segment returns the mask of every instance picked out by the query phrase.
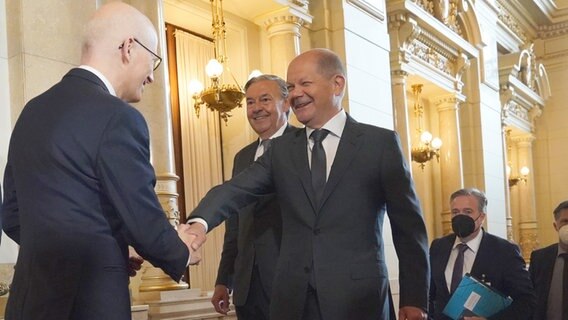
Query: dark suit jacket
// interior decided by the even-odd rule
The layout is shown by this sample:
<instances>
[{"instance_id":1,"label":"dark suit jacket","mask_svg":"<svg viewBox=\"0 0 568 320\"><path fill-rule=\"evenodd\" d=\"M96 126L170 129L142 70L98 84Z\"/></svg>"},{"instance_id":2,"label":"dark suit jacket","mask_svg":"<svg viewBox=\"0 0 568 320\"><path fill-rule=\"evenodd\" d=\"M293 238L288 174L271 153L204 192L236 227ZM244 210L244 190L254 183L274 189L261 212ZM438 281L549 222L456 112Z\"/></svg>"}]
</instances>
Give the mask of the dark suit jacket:
<instances>
[{"instance_id":1,"label":"dark suit jacket","mask_svg":"<svg viewBox=\"0 0 568 320\"><path fill-rule=\"evenodd\" d=\"M512 305L489 319L515 320L530 319L535 305L535 298L533 289L525 263L520 253L518 246L504 239L495 236L483 231L483 236L473 265L470 274L477 279L484 279L494 288L513 299ZM446 280L444 274L456 236L452 234L432 241L430 252L431 274L430 297L430 317L437 320L442 319L450 319L441 313L450 297Z\"/></svg>"},{"instance_id":2,"label":"dark suit jacket","mask_svg":"<svg viewBox=\"0 0 568 320\"><path fill-rule=\"evenodd\" d=\"M248 296L253 268L255 263L259 271L261 283L267 296L270 297L275 270L280 248L282 225L280 211L275 195L271 194L264 197L260 200L247 206L237 215L230 217L225 223L226 227L223 250L217 276L216 284L222 284L233 289L233 302L237 307L245 304ZM258 145L258 139L237 153L234 159L233 176L235 176L253 163ZM283 134L287 134L299 130L288 125Z\"/></svg>"},{"instance_id":3,"label":"dark suit jacket","mask_svg":"<svg viewBox=\"0 0 568 320\"><path fill-rule=\"evenodd\" d=\"M558 253L558 243L546 247L535 251L531 252L531 257L529 271L536 294L536 306L533 320L546 320L548 302L548 298L554 267Z\"/></svg>"},{"instance_id":4,"label":"dark suit jacket","mask_svg":"<svg viewBox=\"0 0 568 320\"><path fill-rule=\"evenodd\" d=\"M307 155L307 142L305 129L276 139L269 150L246 170L223 185L212 189L193 212L192 217L202 217L212 229L229 216L264 195L275 192L281 208L283 225L281 249L273 285L270 310L271 320L286 320L301 319L309 281L313 271L322 315L325 320L365 319L390 319L389 309L388 276L384 254L383 223L385 211L389 215L395 247L399 256L400 305L427 308L427 297L429 282L429 267L427 255L427 236L419 204L408 168L403 158L398 137L393 131L359 123L348 117L319 207L315 208Z\"/></svg>"},{"instance_id":5,"label":"dark suit jacket","mask_svg":"<svg viewBox=\"0 0 568 320\"><path fill-rule=\"evenodd\" d=\"M12 133L4 180L5 196L2 212L5 233L20 245L20 249L6 312L6 319L130 319L130 302L128 288L128 248L129 244L154 265L161 268L176 281L184 274L188 257L188 250L166 218L154 192L155 175L149 160L149 136L145 120L137 110L109 93L100 79L90 72L82 69L73 69L57 84L28 103L23 110Z\"/></svg>"}]
</instances>

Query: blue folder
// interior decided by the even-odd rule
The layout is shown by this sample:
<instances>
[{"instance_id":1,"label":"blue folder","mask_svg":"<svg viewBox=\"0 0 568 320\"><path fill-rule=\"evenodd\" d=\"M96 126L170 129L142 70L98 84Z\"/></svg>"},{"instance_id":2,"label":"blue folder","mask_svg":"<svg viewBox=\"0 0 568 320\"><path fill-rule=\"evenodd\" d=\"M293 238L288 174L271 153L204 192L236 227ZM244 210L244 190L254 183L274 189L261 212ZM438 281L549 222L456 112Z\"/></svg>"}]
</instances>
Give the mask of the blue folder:
<instances>
[{"instance_id":1,"label":"blue folder","mask_svg":"<svg viewBox=\"0 0 568 320\"><path fill-rule=\"evenodd\" d=\"M513 302L512 298L505 296L486 284L477 280L468 273L462 279L443 311L444 314L455 320L461 319L464 316L476 316L488 318L506 308Z\"/></svg>"}]
</instances>

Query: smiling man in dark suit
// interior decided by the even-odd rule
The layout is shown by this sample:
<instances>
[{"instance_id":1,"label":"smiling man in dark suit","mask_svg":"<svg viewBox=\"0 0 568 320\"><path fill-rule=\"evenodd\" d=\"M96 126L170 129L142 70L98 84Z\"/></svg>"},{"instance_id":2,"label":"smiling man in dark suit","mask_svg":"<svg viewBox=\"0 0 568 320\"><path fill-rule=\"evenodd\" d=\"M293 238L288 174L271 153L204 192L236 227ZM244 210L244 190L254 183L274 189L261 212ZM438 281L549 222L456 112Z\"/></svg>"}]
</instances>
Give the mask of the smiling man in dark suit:
<instances>
[{"instance_id":1,"label":"smiling man in dark suit","mask_svg":"<svg viewBox=\"0 0 568 320\"><path fill-rule=\"evenodd\" d=\"M239 320L268 320L270 297L273 279L279 252L282 228L280 212L276 198L273 194L263 197L258 201L243 208L239 214L231 217L226 222L225 240L214 293L211 301L219 313L226 314L229 306L229 288L233 289L233 300ZM245 85L248 122L260 138L237 153L234 160L233 177L247 168L266 151L274 138L299 130L288 125L289 106L287 86L285 80L273 75L260 75L249 80Z\"/></svg>"},{"instance_id":2,"label":"smiling man in dark suit","mask_svg":"<svg viewBox=\"0 0 568 320\"><path fill-rule=\"evenodd\" d=\"M525 263L520 253L518 246L508 241L485 232L482 227L487 212L487 198L481 191L472 188L458 190L450 196L450 204L452 215L452 226L454 233L433 241L430 250L431 275L430 296L430 306L429 310L431 319L440 320L450 319L442 313L452 294L465 273L469 273L477 279L483 281L501 293L512 298L514 303L489 319L515 320L530 319L535 306L535 298L533 289ZM466 320L483 319L478 317L465 317Z\"/></svg>"},{"instance_id":3,"label":"smiling man in dark suit","mask_svg":"<svg viewBox=\"0 0 568 320\"><path fill-rule=\"evenodd\" d=\"M568 222L568 201L564 201L557 206L554 211L554 221L553 225L559 236L559 242L538 250L532 251L529 270L536 294L537 300L536 308L533 320L568 320Z\"/></svg>"},{"instance_id":4,"label":"smiling man in dark suit","mask_svg":"<svg viewBox=\"0 0 568 320\"><path fill-rule=\"evenodd\" d=\"M142 261L139 257L128 258L128 245L134 247L139 254L164 271L176 281L180 280L188 262L191 236L183 233L184 225L177 233L167 220L154 191L155 176L150 161L148 128L142 114L127 103L140 101L145 85L153 82L153 72L162 60L154 53L158 42L156 31L149 19L133 7L121 2L112 2L101 7L87 24L82 50L81 66L68 72L59 83L26 104L12 132L4 181L4 201L1 212L6 234L21 246L6 310L6 320L45 320L59 319L88 320L131 319L128 272L134 273Z\"/></svg>"},{"instance_id":5,"label":"smiling man in dark suit","mask_svg":"<svg viewBox=\"0 0 568 320\"><path fill-rule=\"evenodd\" d=\"M399 320L426 318L429 271L426 230L408 167L403 158L398 137L393 131L356 122L343 109L341 104L346 84L344 68L338 55L326 49L314 49L301 54L289 64L287 78L291 106L298 119L307 128L275 139L271 147L257 162L225 184L211 190L192 213L193 223L189 231L199 236L192 245L197 246L204 241L204 230L213 228L241 208L267 194L276 193L281 209L283 226L281 249L274 281L270 310L270 320L337 320L354 319L363 320L394 319L389 291L389 282L384 253L383 224L385 212L389 215L395 247L399 258L400 305Z\"/></svg>"}]
</instances>

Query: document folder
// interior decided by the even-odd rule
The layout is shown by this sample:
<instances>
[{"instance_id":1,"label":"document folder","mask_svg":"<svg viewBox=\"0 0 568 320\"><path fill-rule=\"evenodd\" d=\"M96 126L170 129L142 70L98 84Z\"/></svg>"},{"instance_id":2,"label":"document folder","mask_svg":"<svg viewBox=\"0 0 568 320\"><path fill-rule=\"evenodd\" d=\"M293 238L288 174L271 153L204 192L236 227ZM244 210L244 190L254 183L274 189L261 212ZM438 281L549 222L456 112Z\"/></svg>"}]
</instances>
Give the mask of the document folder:
<instances>
[{"instance_id":1,"label":"document folder","mask_svg":"<svg viewBox=\"0 0 568 320\"><path fill-rule=\"evenodd\" d=\"M469 274L466 274L461 281L443 311L444 314L455 320L461 319L464 316L476 316L488 318L509 306L513 302L512 298L505 296L486 284L477 280Z\"/></svg>"}]
</instances>

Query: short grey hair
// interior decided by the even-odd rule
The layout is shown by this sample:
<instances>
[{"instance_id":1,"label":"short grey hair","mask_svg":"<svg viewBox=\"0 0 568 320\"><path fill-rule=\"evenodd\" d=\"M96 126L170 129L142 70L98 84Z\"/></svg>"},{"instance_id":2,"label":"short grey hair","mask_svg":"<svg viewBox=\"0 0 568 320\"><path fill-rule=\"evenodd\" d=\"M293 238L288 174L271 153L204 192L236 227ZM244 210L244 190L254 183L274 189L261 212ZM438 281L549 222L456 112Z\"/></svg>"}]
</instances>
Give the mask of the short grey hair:
<instances>
[{"instance_id":1,"label":"short grey hair","mask_svg":"<svg viewBox=\"0 0 568 320\"><path fill-rule=\"evenodd\" d=\"M478 202L478 210L483 213L487 213L487 206L488 202L487 198L483 192L475 188L463 188L454 192L450 197L450 202L454 200L456 198L460 196L472 196L476 198Z\"/></svg>"},{"instance_id":2,"label":"short grey hair","mask_svg":"<svg viewBox=\"0 0 568 320\"><path fill-rule=\"evenodd\" d=\"M244 90L247 91L250 86L255 83L262 81L273 81L277 84L280 91L281 97L282 99L286 100L288 97L289 93L287 85L285 81L281 78L275 75L269 74L263 74L252 78L248 80L244 87Z\"/></svg>"}]
</instances>

